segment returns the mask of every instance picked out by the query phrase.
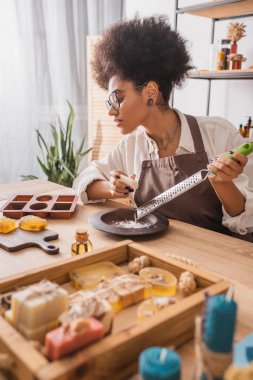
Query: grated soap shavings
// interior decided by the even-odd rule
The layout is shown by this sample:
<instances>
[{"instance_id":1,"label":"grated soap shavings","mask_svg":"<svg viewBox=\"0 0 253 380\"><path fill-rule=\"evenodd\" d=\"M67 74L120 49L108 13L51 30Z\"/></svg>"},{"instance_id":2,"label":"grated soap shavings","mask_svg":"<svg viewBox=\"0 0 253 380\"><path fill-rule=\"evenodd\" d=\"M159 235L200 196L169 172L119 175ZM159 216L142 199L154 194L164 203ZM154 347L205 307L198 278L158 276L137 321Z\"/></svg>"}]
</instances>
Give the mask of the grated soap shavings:
<instances>
[{"instance_id":1,"label":"grated soap shavings","mask_svg":"<svg viewBox=\"0 0 253 380\"><path fill-rule=\"evenodd\" d=\"M123 228L131 228L135 229L142 228L148 228L152 225L150 223L146 222L138 222L133 220L129 220L125 219L126 220L118 221L113 221L112 224L113 226Z\"/></svg>"}]
</instances>

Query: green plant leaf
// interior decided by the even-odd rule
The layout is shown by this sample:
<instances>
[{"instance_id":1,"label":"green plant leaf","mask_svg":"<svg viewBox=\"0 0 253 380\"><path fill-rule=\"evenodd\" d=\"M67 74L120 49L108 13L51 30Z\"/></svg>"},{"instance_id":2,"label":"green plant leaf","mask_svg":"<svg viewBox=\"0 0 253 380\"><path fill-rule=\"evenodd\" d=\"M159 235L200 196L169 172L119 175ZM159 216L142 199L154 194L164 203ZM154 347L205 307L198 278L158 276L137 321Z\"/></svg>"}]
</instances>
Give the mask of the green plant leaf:
<instances>
[{"instance_id":1,"label":"green plant leaf","mask_svg":"<svg viewBox=\"0 0 253 380\"><path fill-rule=\"evenodd\" d=\"M59 157L59 150L58 143L59 137L58 139L58 134L55 127L51 124L50 124L52 132L54 143L54 155L57 160Z\"/></svg>"},{"instance_id":2,"label":"green plant leaf","mask_svg":"<svg viewBox=\"0 0 253 380\"><path fill-rule=\"evenodd\" d=\"M36 129L37 137L37 139L39 146L40 147L42 152L44 152L44 149L45 148L48 154L49 154L49 150L45 141L43 137L39 131L40 130ZM44 147L43 149L43 145Z\"/></svg>"},{"instance_id":3,"label":"green plant leaf","mask_svg":"<svg viewBox=\"0 0 253 380\"><path fill-rule=\"evenodd\" d=\"M37 158L38 162L49 181L55 182L67 186L71 187L75 178L78 174L78 170L80 163L84 156L90 152L92 148L83 151L85 139L84 136L78 149L75 151L72 139L72 134L74 118L74 110L70 102L67 99L67 103L69 108L69 114L66 129L64 127L61 121L60 117L58 117L58 125L56 126L50 123L53 143L47 146L45 139L37 128L36 130L37 140L42 156L42 160L38 155ZM34 179L36 176L31 175L29 176L21 176L24 178Z\"/></svg>"},{"instance_id":4,"label":"green plant leaf","mask_svg":"<svg viewBox=\"0 0 253 380\"><path fill-rule=\"evenodd\" d=\"M42 169L47 176L49 175L49 170L47 168L40 159L38 156L37 159Z\"/></svg>"},{"instance_id":5,"label":"green plant leaf","mask_svg":"<svg viewBox=\"0 0 253 380\"><path fill-rule=\"evenodd\" d=\"M33 175L21 175L22 182L23 181L38 179L39 178Z\"/></svg>"}]
</instances>

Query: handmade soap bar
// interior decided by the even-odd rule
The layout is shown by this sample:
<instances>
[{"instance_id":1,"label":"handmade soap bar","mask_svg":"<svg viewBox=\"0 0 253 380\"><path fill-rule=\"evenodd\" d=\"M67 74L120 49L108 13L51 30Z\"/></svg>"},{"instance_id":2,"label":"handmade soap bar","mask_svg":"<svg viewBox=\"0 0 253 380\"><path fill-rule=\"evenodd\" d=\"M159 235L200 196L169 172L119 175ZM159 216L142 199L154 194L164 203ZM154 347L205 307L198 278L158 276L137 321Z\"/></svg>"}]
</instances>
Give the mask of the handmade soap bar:
<instances>
[{"instance_id":1,"label":"handmade soap bar","mask_svg":"<svg viewBox=\"0 0 253 380\"><path fill-rule=\"evenodd\" d=\"M92 317L87 319L81 318L67 325L58 328L46 334L45 341L45 353L47 357L51 360L57 360L79 349L79 348L84 347L103 337L104 331L102 323Z\"/></svg>"},{"instance_id":2,"label":"handmade soap bar","mask_svg":"<svg viewBox=\"0 0 253 380\"><path fill-rule=\"evenodd\" d=\"M1 219L0 217L0 233L5 233L5 234L10 232L16 229L17 228L17 224L16 220L11 219L6 217L2 217Z\"/></svg>"},{"instance_id":3,"label":"handmade soap bar","mask_svg":"<svg viewBox=\"0 0 253 380\"><path fill-rule=\"evenodd\" d=\"M19 325L31 330L38 328L58 318L58 316L68 308L68 294L65 289L56 284L46 280L44 280L39 283L34 284L14 293L11 300L11 308L9 318L11 319L14 326L19 327Z\"/></svg>"},{"instance_id":4,"label":"handmade soap bar","mask_svg":"<svg viewBox=\"0 0 253 380\"><path fill-rule=\"evenodd\" d=\"M174 296L176 292L177 282L177 280L175 276L170 272L166 270L155 267L146 267L148 268L144 268L139 272L140 278L148 282L152 285L152 291L153 295L162 296Z\"/></svg>"},{"instance_id":5,"label":"handmade soap bar","mask_svg":"<svg viewBox=\"0 0 253 380\"><path fill-rule=\"evenodd\" d=\"M59 320L57 319L33 329L28 328L20 323L18 326L15 326L20 332L23 335L29 340L35 340L39 341L43 343L45 335L47 332L59 326ZM11 310L8 310L5 314L5 318L10 324L14 325L13 323Z\"/></svg>"},{"instance_id":6,"label":"handmade soap bar","mask_svg":"<svg viewBox=\"0 0 253 380\"><path fill-rule=\"evenodd\" d=\"M37 216L32 215L29 215L22 217L19 222L19 228L23 229L24 230L35 231L39 231L43 230L48 227L47 226L48 224L46 219L41 218Z\"/></svg>"},{"instance_id":7,"label":"handmade soap bar","mask_svg":"<svg viewBox=\"0 0 253 380\"><path fill-rule=\"evenodd\" d=\"M121 269L111 262L101 262L99 263L90 265L70 272L69 276L72 284L77 290L84 289L90 289L96 287L98 284L106 279L115 277L124 273Z\"/></svg>"},{"instance_id":8,"label":"handmade soap bar","mask_svg":"<svg viewBox=\"0 0 253 380\"><path fill-rule=\"evenodd\" d=\"M88 291L79 291L69 296L69 301L70 309L62 314L59 319L62 324L70 323L79 318L95 317L97 319L103 324L104 328L104 334L106 335L110 333L112 329L113 323L114 314L111 306L109 302L104 299L100 299L94 292Z\"/></svg>"},{"instance_id":9,"label":"handmade soap bar","mask_svg":"<svg viewBox=\"0 0 253 380\"><path fill-rule=\"evenodd\" d=\"M174 297L154 297L144 301L138 306L137 311L137 317L138 321L141 321L157 313L161 310L175 303L176 301Z\"/></svg>"},{"instance_id":10,"label":"handmade soap bar","mask_svg":"<svg viewBox=\"0 0 253 380\"><path fill-rule=\"evenodd\" d=\"M97 295L109 301L112 306L114 311L117 312L129 306L137 303L147 298L151 295L150 289L151 289L150 285L146 282L141 280L139 276L131 274L124 274L126 275L119 276L115 278L110 280L106 280L99 285L95 290Z\"/></svg>"}]
</instances>

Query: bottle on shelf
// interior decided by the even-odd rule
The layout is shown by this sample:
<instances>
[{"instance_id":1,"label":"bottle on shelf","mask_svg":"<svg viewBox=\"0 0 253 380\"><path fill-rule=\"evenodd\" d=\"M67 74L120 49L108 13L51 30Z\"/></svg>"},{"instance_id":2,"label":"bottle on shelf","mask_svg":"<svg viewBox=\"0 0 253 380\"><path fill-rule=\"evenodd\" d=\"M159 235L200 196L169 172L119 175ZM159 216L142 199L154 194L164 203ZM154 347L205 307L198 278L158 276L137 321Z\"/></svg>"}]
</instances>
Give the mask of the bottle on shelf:
<instances>
[{"instance_id":1,"label":"bottle on shelf","mask_svg":"<svg viewBox=\"0 0 253 380\"><path fill-rule=\"evenodd\" d=\"M225 55L223 49L222 51L222 46L221 41L219 41L219 45L217 54L216 69L217 70L223 70L224 68L224 59Z\"/></svg>"},{"instance_id":2,"label":"bottle on shelf","mask_svg":"<svg viewBox=\"0 0 253 380\"><path fill-rule=\"evenodd\" d=\"M237 42L236 41L232 41L230 48L230 53L233 54L237 54Z\"/></svg>"},{"instance_id":3,"label":"bottle on shelf","mask_svg":"<svg viewBox=\"0 0 253 380\"><path fill-rule=\"evenodd\" d=\"M250 136L250 129L253 128L253 126L251 126L252 121L251 116L248 116L248 120L246 125L244 127L244 136L245 138L249 138Z\"/></svg>"},{"instance_id":4,"label":"bottle on shelf","mask_svg":"<svg viewBox=\"0 0 253 380\"><path fill-rule=\"evenodd\" d=\"M71 248L71 252L72 256L73 256L85 253L91 251L93 247L91 242L89 239L88 233L87 230L79 229L80 230L76 230L75 237L75 241L72 243Z\"/></svg>"},{"instance_id":5,"label":"bottle on shelf","mask_svg":"<svg viewBox=\"0 0 253 380\"><path fill-rule=\"evenodd\" d=\"M230 46L231 40L229 39L222 39L221 42L221 50L222 50L224 54L224 58L223 67L226 71L227 70L229 69L229 65L228 56L230 53Z\"/></svg>"},{"instance_id":6,"label":"bottle on shelf","mask_svg":"<svg viewBox=\"0 0 253 380\"><path fill-rule=\"evenodd\" d=\"M242 123L241 125L240 123L239 130L240 135L244 137L244 132Z\"/></svg>"}]
</instances>

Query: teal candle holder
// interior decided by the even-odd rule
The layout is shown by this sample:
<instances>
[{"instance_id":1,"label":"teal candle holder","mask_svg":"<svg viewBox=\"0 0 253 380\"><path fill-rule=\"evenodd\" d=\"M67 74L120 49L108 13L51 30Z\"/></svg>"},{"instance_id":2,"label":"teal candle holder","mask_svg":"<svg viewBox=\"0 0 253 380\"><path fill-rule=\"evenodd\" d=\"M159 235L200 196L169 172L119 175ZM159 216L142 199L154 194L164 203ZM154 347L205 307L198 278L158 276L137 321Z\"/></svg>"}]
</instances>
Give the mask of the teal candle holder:
<instances>
[{"instance_id":1,"label":"teal candle holder","mask_svg":"<svg viewBox=\"0 0 253 380\"><path fill-rule=\"evenodd\" d=\"M147 349L142 352L139 358L139 372L142 376L144 380L179 380L181 375L181 360L179 356L175 351L161 347L152 347Z\"/></svg>"}]
</instances>

